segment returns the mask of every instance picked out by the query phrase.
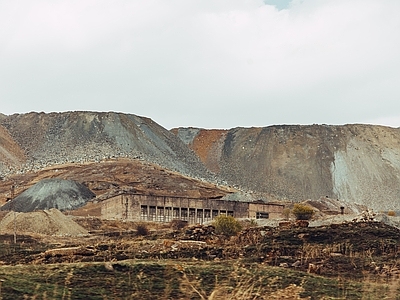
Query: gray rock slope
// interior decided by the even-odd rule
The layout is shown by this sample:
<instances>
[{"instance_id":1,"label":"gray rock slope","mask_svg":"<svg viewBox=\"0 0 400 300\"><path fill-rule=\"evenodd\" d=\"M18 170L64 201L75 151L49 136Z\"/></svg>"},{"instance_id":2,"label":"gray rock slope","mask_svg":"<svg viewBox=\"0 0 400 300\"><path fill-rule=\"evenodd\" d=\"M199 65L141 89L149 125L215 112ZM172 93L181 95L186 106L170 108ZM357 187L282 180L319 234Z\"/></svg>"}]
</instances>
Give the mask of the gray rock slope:
<instances>
[{"instance_id":1,"label":"gray rock slope","mask_svg":"<svg viewBox=\"0 0 400 300\"><path fill-rule=\"evenodd\" d=\"M373 208L377 211L393 209L400 210L400 129L382 126L353 124L340 126L316 125L287 125L258 128L236 128L224 131L184 128L172 130L197 152L199 156L209 169L219 173L222 178L247 190L266 193L273 199L300 201L307 199L317 199L321 196L363 204Z\"/></svg>"},{"instance_id":2,"label":"gray rock slope","mask_svg":"<svg viewBox=\"0 0 400 300\"><path fill-rule=\"evenodd\" d=\"M2 118L1 124L18 145L23 149L27 162L22 172L39 169L49 165L54 165L66 163L80 163L120 157L138 158L184 174L199 178L211 176L194 152L187 147L182 141L173 134L150 119L130 114L90 112L34 113L16 114Z\"/></svg>"},{"instance_id":3,"label":"gray rock slope","mask_svg":"<svg viewBox=\"0 0 400 300\"><path fill-rule=\"evenodd\" d=\"M61 210L70 210L78 208L86 204L90 200L94 198L95 194L82 184L72 180L54 179L44 179L22 193L12 200L8 202L0 208L2 210L12 210L20 212L29 212L37 210L47 210L51 208L55 208Z\"/></svg>"}]
</instances>

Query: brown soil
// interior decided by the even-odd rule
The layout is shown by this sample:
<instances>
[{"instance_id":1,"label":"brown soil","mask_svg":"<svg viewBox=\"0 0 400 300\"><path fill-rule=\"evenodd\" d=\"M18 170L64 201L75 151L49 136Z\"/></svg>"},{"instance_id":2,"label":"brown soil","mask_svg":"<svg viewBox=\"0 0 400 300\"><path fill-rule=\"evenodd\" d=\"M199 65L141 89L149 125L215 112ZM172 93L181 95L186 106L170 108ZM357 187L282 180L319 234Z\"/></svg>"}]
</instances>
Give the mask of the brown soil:
<instances>
[{"instance_id":1,"label":"brown soil","mask_svg":"<svg viewBox=\"0 0 400 300\"><path fill-rule=\"evenodd\" d=\"M221 197L229 193L234 192L234 190L194 179L162 168L156 165L137 160L125 159L119 159L97 163L75 164L66 164L45 168L37 172L31 172L12 176L3 181L0 181L0 203L5 203L6 199L10 196L11 185L16 184L15 195L17 195L41 180L48 178L55 178L75 180L84 184L98 196L110 196L124 190L145 194L172 196L178 196L196 198L214 198Z\"/></svg>"},{"instance_id":2,"label":"brown soil","mask_svg":"<svg viewBox=\"0 0 400 300\"><path fill-rule=\"evenodd\" d=\"M371 276L386 278L399 275L398 260L400 233L398 229L376 222L355 222L309 228L299 227L294 223L288 227L250 227L246 228L237 236L229 238L215 234L213 226L193 226L177 230L170 229L167 224L146 224L150 234L141 236L136 232L136 223L130 222L106 221L94 218L78 218L77 221L92 234L80 237L34 236L18 235L18 249L9 252L7 244L12 243L12 235L0 235L0 241L4 244L0 260L6 264L31 263L91 262L116 261L128 259L185 259L214 261L238 259L243 262L256 263L304 271L330 277L360 278Z\"/></svg>"},{"instance_id":3,"label":"brown soil","mask_svg":"<svg viewBox=\"0 0 400 300\"><path fill-rule=\"evenodd\" d=\"M203 163L213 172L218 173L220 172L220 168L219 163L217 159L218 156L213 155L216 152L221 152L222 148L222 142L227 134L227 130L205 130L201 129L196 138L190 146L197 154L200 158Z\"/></svg>"},{"instance_id":4,"label":"brown soil","mask_svg":"<svg viewBox=\"0 0 400 300\"><path fill-rule=\"evenodd\" d=\"M9 212L0 222L0 234L12 234L15 228L17 234L35 234L61 236L76 236L89 233L85 229L56 209L50 209L50 210L30 212L29 213Z\"/></svg>"},{"instance_id":5,"label":"brown soil","mask_svg":"<svg viewBox=\"0 0 400 300\"><path fill-rule=\"evenodd\" d=\"M11 166L18 166L22 164L26 160L24 152L12 138L4 127L0 125L0 162L6 165ZM1 172L1 165L0 170Z\"/></svg>"}]
</instances>

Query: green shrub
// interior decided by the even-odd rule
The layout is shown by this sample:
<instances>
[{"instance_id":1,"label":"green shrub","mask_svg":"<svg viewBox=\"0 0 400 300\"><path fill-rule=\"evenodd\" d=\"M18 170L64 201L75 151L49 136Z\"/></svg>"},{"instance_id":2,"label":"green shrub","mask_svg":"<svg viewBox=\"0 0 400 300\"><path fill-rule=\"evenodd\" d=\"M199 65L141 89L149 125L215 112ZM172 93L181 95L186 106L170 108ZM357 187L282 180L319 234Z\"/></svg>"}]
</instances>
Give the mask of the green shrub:
<instances>
[{"instance_id":1,"label":"green shrub","mask_svg":"<svg viewBox=\"0 0 400 300\"><path fill-rule=\"evenodd\" d=\"M314 211L310 206L302 204L297 203L293 205L292 213L296 218L296 220L310 220L314 214Z\"/></svg>"},{"instance_id":2,"label":"green shrub","mask_svg":"<svg viewBox=\"0 0 400 300\"><path fill-rule=\"evenodd\" d=\"M242 226L238 220L231 216L221 215L215 218L213 224L215 228L215 233L227 236L233 236L240 232L242 230Z\"/></svg>"}]
</instances>

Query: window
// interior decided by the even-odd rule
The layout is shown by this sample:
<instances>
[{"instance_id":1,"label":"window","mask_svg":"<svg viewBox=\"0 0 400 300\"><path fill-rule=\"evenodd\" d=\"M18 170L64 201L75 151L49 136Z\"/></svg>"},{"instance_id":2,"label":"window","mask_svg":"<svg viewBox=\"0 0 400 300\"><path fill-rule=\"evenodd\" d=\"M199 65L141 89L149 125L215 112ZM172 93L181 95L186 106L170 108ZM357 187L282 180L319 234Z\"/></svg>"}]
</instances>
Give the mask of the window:
<instances>
[{"instance_id":1,"label":"window","mask_svg":"<svg viewBox=\"0 0 400 300\"><path fill-rule=\"evenodd\" d=\"M187 220L188 216L188 209L186 208L181 208L181 219L186 220Z\"/></svg>"},{"instance_id":2,"label":"window","mask_svg":"<svg viewBox=\"0 0 400 300\"><path fill-rule=\"evenodd\" d=\"M161 221L160 222L164 221L165 214L164 209L164 207L157 207L157 221Z\"/></svg>"},{"instance_id":3,"label":"window","mask_svg":"<svg viewBox=\"0 0 400 300\"><path fill-rule=\"evenodd\" d=\"M200 223L199 224L203 223L203 209L197 209L197 218L196 223Z\"/></svg>"},{"instance_id":4,"label":"window","mask_svg":"<svg viewBox=\"0 0 400 300\"><path fill-rule=\"evenodd\" d=\"M265 212L256 212L256 219L268 219L269 217L269 213Z\"/></svg>"},{"instance_id":5,"label":"window","mask_svg":"<svg viewBox=\"0 0 400 300\"><path fill-rule=\"evenodd\" d=\"M189 223L193 223L197 222L195 220L196 214L195 216L196 211L195 208L189 208Z\"/></svg>"},{"instance_id":6,"label":"window","mask_svg":"<svg viewBox=\"0 0 400 300\"><path fill-rule=\"evenodd\" d=\"M219 214L218 210L212 210L212 219L216 218Z\"/></svg>"},{"instance_id":7,"label":"window","mask_svg":"<svg viewBox=\"0 0 400 300\"><path fill-rule=\"evenodd\" d=\"M148 216L148 206L146 205L141 205L141 209L140 218L143 220L147 220Z\"/></svg>"},{"instance_id":8,"label":"window","mask_svg":"<svg viewBox=\"0 0 400 300\"><path fill-rule=\"evenodd\" d=\"M165 207L165 221L168 222L172 220L172 208L170 207Z\"/></svg>"},{"instance_id":9,"label":"window","mask_svg":"<svg viewBox=\"0 0 400 300\"><path fill-rule=\"evenodd\" d=\"M154 221L156 221L156 207L154 206L150 206L149 209L149 220Z\"/></svg>"}]
</instances>

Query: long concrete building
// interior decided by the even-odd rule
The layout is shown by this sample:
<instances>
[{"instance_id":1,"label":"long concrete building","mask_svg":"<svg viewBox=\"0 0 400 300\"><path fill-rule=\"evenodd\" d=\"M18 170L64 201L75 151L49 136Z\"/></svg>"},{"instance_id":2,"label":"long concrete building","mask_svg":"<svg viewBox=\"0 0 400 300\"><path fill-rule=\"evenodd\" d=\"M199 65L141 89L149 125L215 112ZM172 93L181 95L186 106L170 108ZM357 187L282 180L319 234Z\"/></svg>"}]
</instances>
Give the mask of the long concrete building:
<instances>
[{"instance_id":1,"label":"long concrete building","mask_svg":"<svg viewBox=\"0 0 400 300\"><path fill-rule=\"evenodd\" d=\"M155 196L124 193L102 201L101 212L102 217L108 219L122 219L136 221L145 221L168 222L175 219L185 220L190 224L200 224L212 220L220 214L230 215L236 218L254 218L258 219L263 218L278 218L282 216L284 205L272 203L266 203L261 201L253 202L232 201L217 199L199 199L165 196Z\"/></svg>"}]
</instances>

